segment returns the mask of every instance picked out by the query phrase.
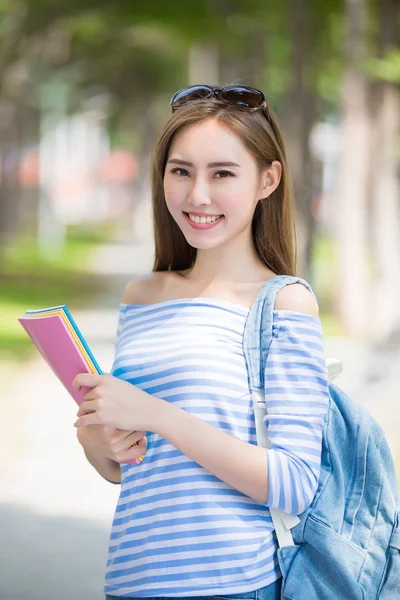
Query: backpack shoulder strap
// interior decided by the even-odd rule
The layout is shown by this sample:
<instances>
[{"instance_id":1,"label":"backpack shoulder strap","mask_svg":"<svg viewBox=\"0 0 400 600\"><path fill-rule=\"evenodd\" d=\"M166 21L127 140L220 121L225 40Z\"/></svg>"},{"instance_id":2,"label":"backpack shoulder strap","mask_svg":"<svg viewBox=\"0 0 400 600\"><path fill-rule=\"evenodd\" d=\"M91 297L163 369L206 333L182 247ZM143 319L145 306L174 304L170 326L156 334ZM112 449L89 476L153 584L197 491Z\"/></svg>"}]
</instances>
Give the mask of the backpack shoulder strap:
<instances>
[{"instance_id":1,"label":"backpack shoulder strap","mask_svg":"<svg viewBox=\"0 0 400 600\"><path fill-rule=\"evenodd\" d=\"M257 444L262 447L269 448L270 444L264 422L266 411L264 389L264 368L272 338L273 314L276 294L283 286L295 283L301 283L313 293L308 283L299 278L290 276L275 276L267 281L257 296L251 308L245 324L243 343L243 348L249 376L255 417ZM270 511L274 526L279 546L282 547L294 544L290 529L300 522L298 517L270 507Z\"/></svg>"},{"instance_id":2,"label":"backpack shoulder strap","mask_svg":"<svg viewBox=\"0 0 400 600\"><path fill-rule=\"evenodd\" d=\"M252 305L246 321L244 332L244 352L249 371L250 382L252 390L258 390L264 392L264 367L272 339L273 313L276 295L284 286L296 283L301 283L315 296L309 284L304 280L298 277L280 275L272 278L267 281L258 294Z\"/></svg>"}]
</instances>

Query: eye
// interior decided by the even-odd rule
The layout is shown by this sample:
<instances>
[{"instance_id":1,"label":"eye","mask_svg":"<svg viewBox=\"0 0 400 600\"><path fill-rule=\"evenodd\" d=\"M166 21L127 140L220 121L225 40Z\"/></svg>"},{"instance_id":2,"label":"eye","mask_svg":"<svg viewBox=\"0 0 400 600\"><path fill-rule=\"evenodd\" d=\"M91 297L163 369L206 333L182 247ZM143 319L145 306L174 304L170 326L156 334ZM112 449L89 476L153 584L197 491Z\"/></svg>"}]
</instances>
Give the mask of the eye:
<instances>
[{"instance_id":1,"label":"eye","mask_svg":"<svg viewBox=\"0 0 400 600\"><path fill-rule=\"evenodd\" d=\"M185 169L180 167L176 167L170 170L172 171L169 171L173 174L175 173L180 176L188 176L189 174L189 172Z\"/></svg>"},{"instance_id":2,"label":"eye","mask_svg":"<svg viewBox=\"0 0 400 600\"><path fill-rule=\"evenodd\" d=\"M215 173L214 177L218 178L235 177L234 173L231 172L226 170L222 170Z\"/></svg>"}]
</instances>

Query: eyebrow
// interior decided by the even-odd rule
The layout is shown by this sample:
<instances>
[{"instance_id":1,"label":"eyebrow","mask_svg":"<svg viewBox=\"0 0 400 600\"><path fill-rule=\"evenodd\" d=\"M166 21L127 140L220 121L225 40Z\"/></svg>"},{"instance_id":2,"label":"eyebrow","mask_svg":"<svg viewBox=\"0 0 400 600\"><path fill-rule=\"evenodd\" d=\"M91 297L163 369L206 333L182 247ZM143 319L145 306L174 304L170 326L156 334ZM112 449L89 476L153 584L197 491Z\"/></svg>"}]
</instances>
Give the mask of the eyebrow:
<instances>
[{"instance_id":1,"label":"eyebrow","mask_svg":"<svg viewBox=\"0 0 400 600\"><path fill-rule=\"evenodd\" d=\"M208 163L207 167L209 168L222 167L229 167L227 166L236 167L240 167L240 165L234 162L230 161L219 161L221 162L216 162ZM178 159L171 159L167 162L186 166L193 167L193 164L187 161L182 160Z\"/></svg>"}]
</instances>

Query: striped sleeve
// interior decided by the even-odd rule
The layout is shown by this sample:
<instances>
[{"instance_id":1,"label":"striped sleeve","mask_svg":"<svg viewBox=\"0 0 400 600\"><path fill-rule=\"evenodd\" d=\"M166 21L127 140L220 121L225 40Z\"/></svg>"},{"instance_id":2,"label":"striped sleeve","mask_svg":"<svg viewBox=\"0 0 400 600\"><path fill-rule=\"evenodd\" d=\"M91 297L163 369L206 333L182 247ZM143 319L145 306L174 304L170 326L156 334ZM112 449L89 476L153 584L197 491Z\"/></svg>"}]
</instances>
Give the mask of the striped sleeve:
<instances>
[{"instance_id":1,"label":"striped sleeve","mask_svg":"<svg viewBox=\"0 0 400 600\"><path fill-rule=\"evenodd\" d=\"M267 413L265 420L271 445L267 451L269 489L268 496L268 505L294 515L300 514L311 504L317 489L320 471L323 424L329 401L328 377L323 346L322 328L319 319L305 314L286 311L274 311L273 337L265 367L265 390Z\"/></svg>"}]
</instances>

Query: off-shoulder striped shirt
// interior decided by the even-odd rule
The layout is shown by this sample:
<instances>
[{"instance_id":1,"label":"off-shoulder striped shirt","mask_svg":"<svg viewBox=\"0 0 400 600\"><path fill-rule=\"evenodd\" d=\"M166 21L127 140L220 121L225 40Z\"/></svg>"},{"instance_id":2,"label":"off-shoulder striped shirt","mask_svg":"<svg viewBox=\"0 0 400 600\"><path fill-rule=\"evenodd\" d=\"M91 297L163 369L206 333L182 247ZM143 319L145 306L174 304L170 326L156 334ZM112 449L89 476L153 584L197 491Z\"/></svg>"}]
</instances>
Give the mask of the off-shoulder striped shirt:
<instances>
[{"instance_id":1,"label":"off-shoulder striped shirt","mask_svg":"<svg viewBox=\"0 0 400 600\"><path fill-rule=\"evenodd\" d=\"M256 590L270 584L280 577L276 553L277 547L269 505L299 515L312 501L318 484L323 423L328 404L329 393L320 320L312 316L288 311L274 311L273 338L265 370L265 385L267 408L266 422L272 446L267 450L269 493L267 505L257 502L222 481L186 456L157 434L148 433L148 449L140 465L122 465L121 491L113 522L107 567L105 593L114 596L131 597L224 595ZM188 299L172 300L150 305L121 305L115 356L112 374L130 382L148 393L173 403L202 420L248 443L256 444L256 431L243 347L243 335L248 309L227 301L200 297Z\"/></svg>"}]
</instances>

